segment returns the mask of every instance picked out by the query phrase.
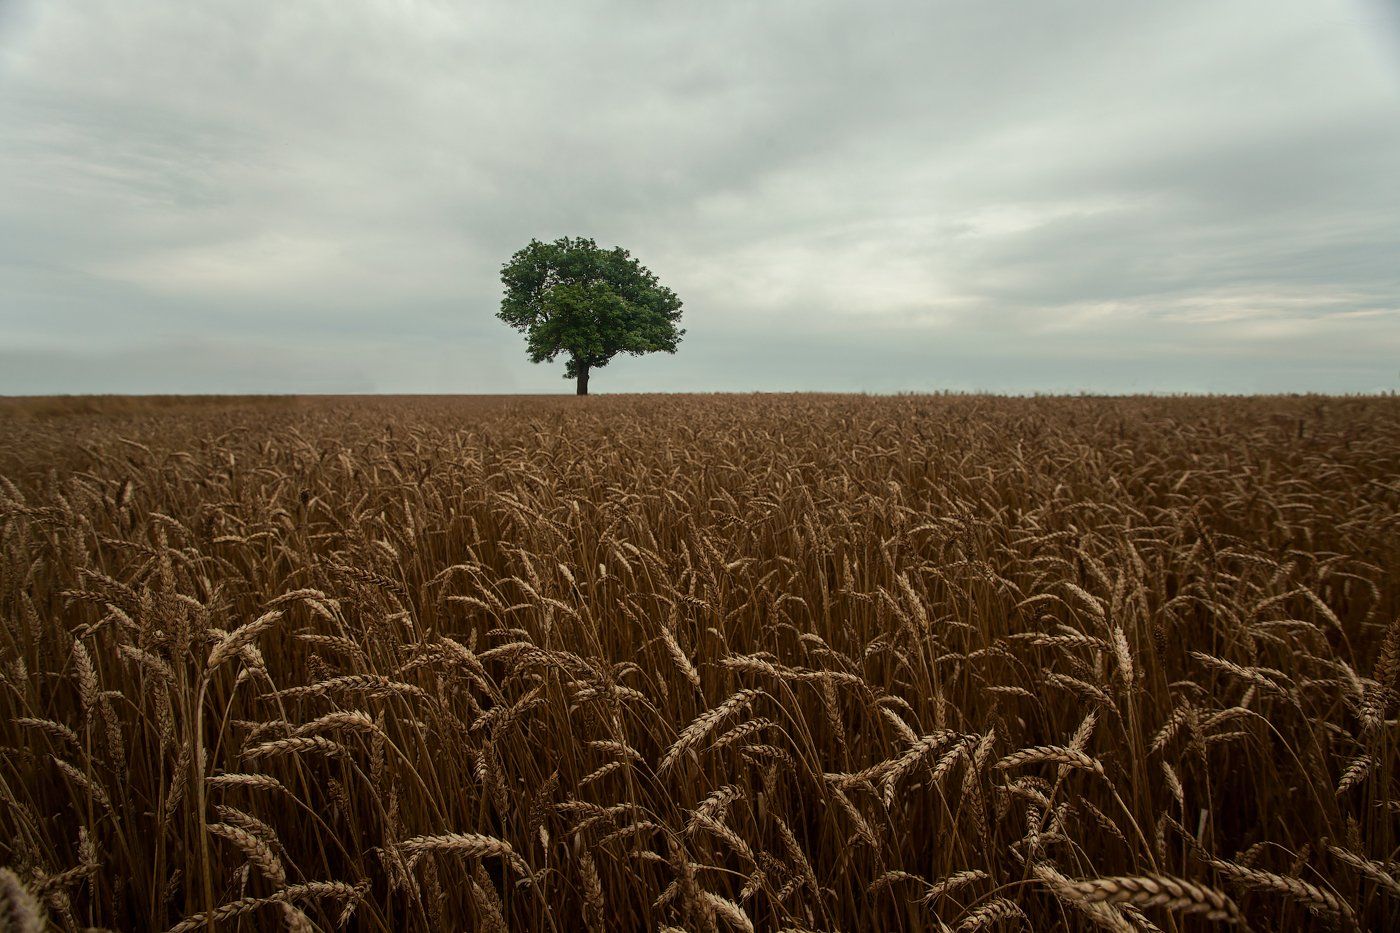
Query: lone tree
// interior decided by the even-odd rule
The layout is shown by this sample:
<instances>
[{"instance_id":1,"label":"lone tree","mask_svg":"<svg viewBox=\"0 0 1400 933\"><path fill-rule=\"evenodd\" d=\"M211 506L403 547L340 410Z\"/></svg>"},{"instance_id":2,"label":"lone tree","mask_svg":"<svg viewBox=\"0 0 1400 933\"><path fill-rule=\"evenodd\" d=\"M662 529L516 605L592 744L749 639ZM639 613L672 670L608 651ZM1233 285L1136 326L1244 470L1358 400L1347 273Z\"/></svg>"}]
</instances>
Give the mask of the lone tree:
<instances>
[{"instance_id":1,"label":"lone tree","mask_svg":"<svg viewBox=\"0 0 1400 933\"><path fill-rule=\"evenodd\" d=\"M505 291L498 318L527 334L527 348L531 362L553 361L561 353L569 356L563 377L577 379L577 395L587 395L590 370L606 365L618 353L637 355L659 351L674 353L684 331L678 327L682 304L674 292L660 284L656 276L622 248L600 249L593 239L563 237L549 244L534 239L503 267L501 276Z\"/></svg>"}]
</instances>

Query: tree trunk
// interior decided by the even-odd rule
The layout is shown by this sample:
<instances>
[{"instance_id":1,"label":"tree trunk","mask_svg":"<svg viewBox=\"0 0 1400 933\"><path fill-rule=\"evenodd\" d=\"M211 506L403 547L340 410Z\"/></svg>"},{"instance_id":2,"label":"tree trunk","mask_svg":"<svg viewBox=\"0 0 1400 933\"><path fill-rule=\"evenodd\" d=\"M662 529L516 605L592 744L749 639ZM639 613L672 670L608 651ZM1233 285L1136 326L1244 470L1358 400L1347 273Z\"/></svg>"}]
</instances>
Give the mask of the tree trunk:
<instances>
[{"instance_id":1,"label":"tree trunk","mask_svg":"<svg viewBox=\"0 0 1400 933\"><path fill-rule=\"evenodd\" d=\"M581 364L578 368L576 395L580 396L584 396L588 395L589 366Z\"/></svg>"}]
</instances>

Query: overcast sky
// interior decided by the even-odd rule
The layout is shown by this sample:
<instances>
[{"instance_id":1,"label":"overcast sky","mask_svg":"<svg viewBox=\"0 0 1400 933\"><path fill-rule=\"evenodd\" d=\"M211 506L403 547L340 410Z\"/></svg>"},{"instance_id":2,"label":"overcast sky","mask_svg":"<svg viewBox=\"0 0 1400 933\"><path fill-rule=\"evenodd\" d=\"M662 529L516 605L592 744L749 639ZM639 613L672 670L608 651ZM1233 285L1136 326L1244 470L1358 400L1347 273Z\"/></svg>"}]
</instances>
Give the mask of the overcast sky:
<instances>
[{"instance_id":1,"label":"overcast sky","mask_svg":"<svg viewBox=\"0 0 1400 933\"><path fill-rule=\"evenodd\" d=\"M579 234L626 247L684 299L687 335L676 356L621 357L593 376L593 390L1371 391L1400 389L1400 7L1395 2L1306 0L767 2L265 0L0 0L0 393L129 392L564 392L563 364L528 364L521 336L496 320L500 265L529 239Z\"/></svg>"}]
</instances>

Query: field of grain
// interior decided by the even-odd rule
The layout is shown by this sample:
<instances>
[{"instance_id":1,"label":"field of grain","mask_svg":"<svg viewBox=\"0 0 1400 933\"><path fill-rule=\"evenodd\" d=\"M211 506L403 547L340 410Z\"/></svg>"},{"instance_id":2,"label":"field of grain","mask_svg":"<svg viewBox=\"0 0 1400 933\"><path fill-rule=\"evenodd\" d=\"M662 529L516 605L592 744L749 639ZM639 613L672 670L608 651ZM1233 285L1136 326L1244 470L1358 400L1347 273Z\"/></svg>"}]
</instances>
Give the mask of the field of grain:
<instances>
[{"instance_id":1,"label":"field of grain","mask_svg":"<svg viewBox=\"0 0 1400 933\"><path fill-rule=\"evenodd\" d=\"M1381 930L1400 921L1400 622L1400 402L1393 398L1156 399L794 396L660 396L528 399L7 400L0 413L0 914L19 930L40 913L64 930L778 930Z\"/></svg>"}]
</instances>

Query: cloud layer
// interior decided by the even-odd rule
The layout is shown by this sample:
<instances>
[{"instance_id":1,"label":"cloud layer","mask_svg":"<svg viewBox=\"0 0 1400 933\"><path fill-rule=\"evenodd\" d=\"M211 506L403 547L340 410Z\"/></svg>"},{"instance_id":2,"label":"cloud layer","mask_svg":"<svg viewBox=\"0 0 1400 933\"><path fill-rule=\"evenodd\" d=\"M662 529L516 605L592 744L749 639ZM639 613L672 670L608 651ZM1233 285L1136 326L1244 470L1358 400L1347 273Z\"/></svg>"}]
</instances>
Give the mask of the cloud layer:
<instances>
[{"instance_id":1,"label":"cloud layer","mask_svg":"<svg viewBox=\"0 0 1400 933\"><path fill-rule=\"evenodd\" d=\"M1275 0L1229 3L781 2L440 2L403 0L17 3L0 7L0 393L168 391L565 391L558 366L531 366L518 336L495 320L499 265L528 238L585 235L627 247L685 299L688 335L678 356L618 360L594 379L598 391L690 390L1361 391L1400 389L1400 25L1393 6Z\"/></svg>"}]
</instances>

